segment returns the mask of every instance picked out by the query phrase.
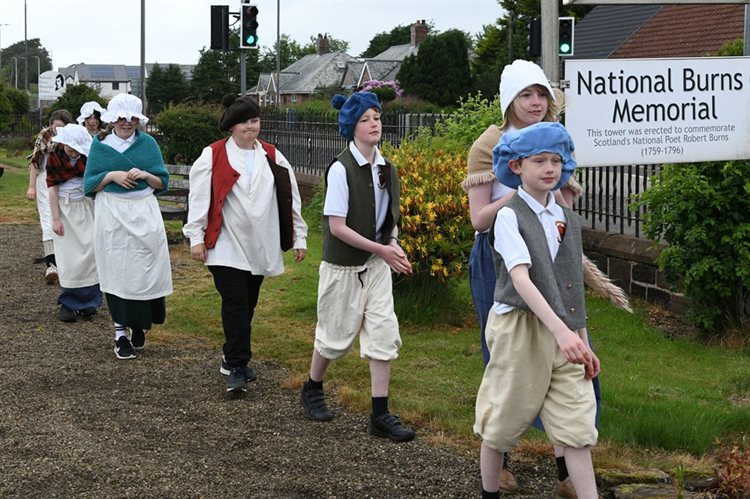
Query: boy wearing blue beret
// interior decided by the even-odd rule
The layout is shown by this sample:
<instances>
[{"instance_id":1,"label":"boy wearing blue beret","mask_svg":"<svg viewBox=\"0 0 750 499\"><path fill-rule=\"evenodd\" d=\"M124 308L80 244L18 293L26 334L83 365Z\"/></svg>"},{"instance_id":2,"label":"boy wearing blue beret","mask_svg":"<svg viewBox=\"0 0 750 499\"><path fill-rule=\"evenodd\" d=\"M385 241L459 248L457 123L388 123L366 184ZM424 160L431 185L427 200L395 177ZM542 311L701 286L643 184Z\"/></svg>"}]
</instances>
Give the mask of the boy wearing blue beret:
<instances>
[{"instance_id":1,"label":"boy wearing blue beret","mask_svg":"<svg viewBox=\"0 0 750 499\"><path fill-rule=\"evenodd\" d=\"M323 389L323 377L330 362L346 354L359 336L361 357L368 359L371 376L372 407L370 434L398 441L408 441L415 437L414 431L403 425L398 417L388 411L388 395L391 361L397 358L401 342L398 323L393 306L391 271L398 273L411 273L411 266L397 239L400 208L400 185L395 167L381 155L377 146L383 133L380 118L382 110L376 95L369 92L357 92L347 99L337 94L331 103L338 111L339 132L349 141L348 147L337 156L326 172L326 188L322 222L323 240L323 255L319 270L318 313L314 347L308 381L302 387L301 400L305 416L316 421L329 421L334 417L326 404Z\"/></svg>"},{"instance_id":2,"label":"boy wearing blue beret","mask_svg":"<svg viewBox=\"0 0 750 499\"><path fill-rule=\"evenodd\" d=\"M571 210L556 203L552 191L564 185L575 170L574 145L565 128L558 123L542 122L504 135L493 151L493 170L501 182L519 192L498 211L491 236L492 250L497 278L493 307L488 319L487 338L490 356L477 397L474 432L482 438L480 465L484 497L499 497L498 478L503 466L503 453L513 449L538 414L552 443L565 449L565 461L579 499L598 498L589 448L598 441L595 423L596 405L591 379L600 373L600 362L589 346L586 327L582 262L581 218Z\"/></svg>"}]
</instances>

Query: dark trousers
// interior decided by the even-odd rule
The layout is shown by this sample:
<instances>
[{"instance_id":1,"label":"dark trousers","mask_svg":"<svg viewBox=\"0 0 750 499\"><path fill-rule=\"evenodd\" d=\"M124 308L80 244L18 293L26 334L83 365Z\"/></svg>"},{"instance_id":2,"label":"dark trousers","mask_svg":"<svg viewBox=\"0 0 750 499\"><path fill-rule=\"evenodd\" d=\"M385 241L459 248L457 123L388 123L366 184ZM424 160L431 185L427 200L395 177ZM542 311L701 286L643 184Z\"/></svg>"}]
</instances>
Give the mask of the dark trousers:
<instances>
[{"instance_id":1,"label":"dark trousers","mask_svg":"<svg viewBox=\"0 0 750 499\"><path fill-rule=\"evenodd\" d=\"M248 271L239 270L235 268L219 266L209 266L208 268L214 279L215 286L222 299L221 314L225 340L223 351L227 364L232 367L245 367L252 356L251 345L251 324L264 276L257 276Z\"/></svg>"}]
</instances>

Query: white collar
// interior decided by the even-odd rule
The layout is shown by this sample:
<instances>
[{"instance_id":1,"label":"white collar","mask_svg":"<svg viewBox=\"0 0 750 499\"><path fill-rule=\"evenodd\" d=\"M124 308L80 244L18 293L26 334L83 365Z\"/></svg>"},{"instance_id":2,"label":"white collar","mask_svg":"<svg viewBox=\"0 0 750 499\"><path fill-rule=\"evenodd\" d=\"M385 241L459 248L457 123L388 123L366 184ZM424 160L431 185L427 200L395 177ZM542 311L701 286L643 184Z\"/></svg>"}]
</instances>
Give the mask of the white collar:
<instances>
[{"instance_id":1,"label":"white collar","mask_svg":"<svg viewBox=\"0 0 750 499\"><path fill-rule=\"evenodd\" d=\"M352 154L357 162L359 166L369 165L369 163L364 157L355 144L354 141L349 141L349 149ZM385 165L385 161L383 157L380 153L376 145L375 148L375 164L370 166Z\"/></svg>"},{"instance_id":2,"label":"white collar","mask_svg":"<svg viewBox=\"0 0 750 499\"><path fill-rule=\"evenodd\" d=\"M548 211L555 214L562 210L557 204L552 191L548 192L548 198L546 207L542 205L533 197L524 191L523 187L519 187L517 191L519 196L527 203L534 213L538 215L543 212Z\"/></svg>"}]
</instances>

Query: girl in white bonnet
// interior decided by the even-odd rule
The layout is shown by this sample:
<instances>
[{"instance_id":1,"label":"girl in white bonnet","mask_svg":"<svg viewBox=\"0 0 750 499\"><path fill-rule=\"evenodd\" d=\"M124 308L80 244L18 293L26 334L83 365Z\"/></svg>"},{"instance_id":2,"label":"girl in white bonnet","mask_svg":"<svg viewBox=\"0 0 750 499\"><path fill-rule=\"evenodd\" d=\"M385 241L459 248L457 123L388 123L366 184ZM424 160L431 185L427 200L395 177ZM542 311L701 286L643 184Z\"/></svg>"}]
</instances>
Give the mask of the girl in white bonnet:
<instances>
[{"instance_id":1,"label":"girl in white bonnet","mask_svg":"<svg viewBox=\"0 0 750 499\"><path fill-rule=\"evenodd\" d=\"M118 94L110 102L101 119L113 125L111 131L99 134L93 141L84 178L84 192L95 199L94 247L101 289L105 294L114 325L115 342L114 351L117 359L132 359L136 357L135 350L144 349L146 342L145 334L155 324L164 323L166 315L165 297L172 293L171 269L165 227L155 195L166 191L169 179L159 147L153 138L138 128L149 120L142 112L142 101L134 95Z\"/></svg>"},{"instance_id":2,"label":"girl in white bonnet","mask_svg":"<svg viewBox=\"0 0 750 499\"><path fill-rule=\"evenodd\" d=\"M105 111L97 101L90 101L83 104L80 110L80 114L77 119L78 124L84 126L91 136L95 136L102 131L102 123L101 116Z\"/></svg>"},{"instance_id":3,"label":"girl in white bonnet","mask_svg":"<svg viewBox=\"0 0 750 499\"><path fill-rule=\"evenodd\" d=\"M58 300L60 305L59 320L67 322L75 322L80 317L87 318L93 316L101 305L102 299L94 255L93 238L94 210L92 200L85 196L83 190L83 177L92 140L87 130L82 125L68 124L58 129L57 134L51 139L55 146L47 158L47 171L46 180L49 191L49 201L52 219L53 240L56 250L56 257L61 290Z\"/></svg>"}]
</instances>

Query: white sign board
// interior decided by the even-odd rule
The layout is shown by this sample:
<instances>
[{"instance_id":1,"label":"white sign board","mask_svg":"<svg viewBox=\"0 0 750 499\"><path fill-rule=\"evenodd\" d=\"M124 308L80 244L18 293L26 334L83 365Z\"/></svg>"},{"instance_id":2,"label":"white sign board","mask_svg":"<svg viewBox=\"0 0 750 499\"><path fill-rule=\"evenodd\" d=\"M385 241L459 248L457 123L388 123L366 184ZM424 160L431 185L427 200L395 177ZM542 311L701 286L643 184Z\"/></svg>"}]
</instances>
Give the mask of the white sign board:
<instances>
[{"instance_id":1,"label":"white sign board","mask_svg":"<svg viewBox=\"0 0 750 499\"><path fill-rule=\"evenodd\" d=\"M566 92L565 123L576 145L576 160L580 166L595 166L720 161L750 158L750 57L723 57L690 59L642 59L566 60L564 73L570 85Z\"/></svg>"},{"instance_id":2,"label":"white sign board","mask_svg":"<svg viewBox=\"0 0 750 499\"><path fill-rule=\"evenodd\" d=\"M65 92L65 80L62 74L52 70L50 70L42 73L39 77L39 99L43 101L53 101L60 97Z\"/></svg>"}]
</instances>

